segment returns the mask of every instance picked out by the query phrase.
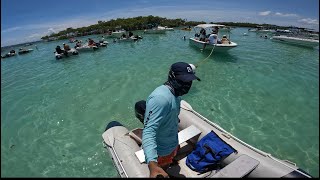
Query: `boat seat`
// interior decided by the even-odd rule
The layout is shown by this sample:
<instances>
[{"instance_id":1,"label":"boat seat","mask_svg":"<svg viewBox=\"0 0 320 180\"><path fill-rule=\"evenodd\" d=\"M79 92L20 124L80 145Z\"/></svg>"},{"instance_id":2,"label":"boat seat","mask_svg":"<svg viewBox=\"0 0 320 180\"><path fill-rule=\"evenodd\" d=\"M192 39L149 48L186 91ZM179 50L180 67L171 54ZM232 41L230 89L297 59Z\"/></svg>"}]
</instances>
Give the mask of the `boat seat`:
<instances>
[{"instance_id":1,"label":"boat seat","mask_svg":"<svg viewBox=\"0 0 320 180\"><path fill-rule=\"evenodd\" d=\"M227 178L232 177L241 178L246 175L250 173L252 171L259 165L259 161L247 155L242 155L236 159L216 173L210 176L210 178Z\"/></svg>"},{"instance_id":2,"label":"boat seat","mask_svg":"<svg viewBox=\"0 0 320 180\"><path fill-rule=\"evenodd\" d=\"M184 129L178 133L178 135L179 145L196 136L202 133L201 132L201 131L193 125L189 126L188 128ZM135 153L140 162L141 163L145 162L145 157L143 149L140 150L136 152Z\"/></svg>"},{"instance_id":3,"label":"boat seat","mask_svg":"<svg viewBox=\"0 0 320 180\"><path fill-rule=\"evenodd\" d=\"M142 133L143 129L141 128L136 128L129 132L129 136L131 137L136 141L138 145L141 145L142 143Z\"/></svg>"}]
</instances>

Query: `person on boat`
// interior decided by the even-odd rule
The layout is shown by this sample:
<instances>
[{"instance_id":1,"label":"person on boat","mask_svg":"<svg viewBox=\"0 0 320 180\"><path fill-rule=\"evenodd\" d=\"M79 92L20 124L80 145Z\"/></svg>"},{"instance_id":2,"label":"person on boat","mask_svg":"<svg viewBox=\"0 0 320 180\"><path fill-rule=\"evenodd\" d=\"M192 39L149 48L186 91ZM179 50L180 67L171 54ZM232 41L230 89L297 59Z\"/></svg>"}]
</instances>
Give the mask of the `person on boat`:
<instances>
[{"instance_id":1,"label":"person on boat","mask_svg":"<svg viewBox=\"0 0 320 180\"><path fill-rule=\"evenodd\" d=\"M126 34L124 32L121 37L122 38L126 38Z\"/></svg>"},{"instance_id":2,"label":"person on boat","mask_svg":"<svg viewBox=\"0 0 320 180\"><path fill-rule=\"evenodd\" d=\"M60 54L64 53L64 51L60 48L62 47L58 46L55 48L57 53Z\"/></svg>"},{"instance_id":3,"label":"person on boat","mask_svg":"<svg viewBox=\"0 0 320 180\"><path fill-rule=\"evenodd\" d=\"M210 42L208 43L213 45L214 44L218 44L218 38L217 34L213 33L211 34L210 35L206 42Z\"/></svg>"},{"instance_id":4,"label":"person on boat","mask_svg":"<svg viewBox=\"0 0 320 180\"><path fill-rule=\"evenodd\" d=\"M76 44L75 48L83 46L82 45L80 41L79 40Z\"/></svg>"},{"instance_id":5,"label":"person on boat","mask_svg":"<svg viewBox=\"0 0 320 180\"><path fill-rule=\"evenodd\" d=\"M59 54L65 54L67 57L68 55L67 51L62 50L60 46L58 45L56 48L56 52Z\"/></svg>"},{"instance_id":6,"label":"person on boat","mask_svg":"<svg viewBox=\"0 0 320 180\"><path fill-rule=\"evenodd\" d=\"M211 31L214 33L218 35L219 29L220 28L216 27Z\"/></svg>"},{"instance_id":7,"label":"person on boat","mask_svg":"<svg viewBox=\"0 0 320 180\"><path fill-rule=\"evenodd\" d=\"M104 40L104 36L102 36L99 42L102 43L103 43L105 39Z\"/></svg>"},{"instance_id":8,"label":"person on boat","mask_svg":"<svg viewBox=\"0 0 320 180\"><path fill-rule=\"evenodd\" d=\"M221 40L221 44L230 44L230 41L228 40L226 35L223 35L222 39Z\"/></svg>"},{"instance_id":9,"label":"person on boat","mask_svg":"<svg viewBox=\"0 0 320 180\"><path fill-rule=\"evenodd\" d=\"M11 50L10 53L11 54L15 54L15 50Z\"/></svg>"},{"instance_id":10,"label":"person on boat","mask_svg":"<svg viewBox=\"0 0 320 180\"><path fill-rule=\"evenodd\" d=\"M133 36L133 34L130 30L129 33L129 37Z\"/></svg>"},{"instance_id":11,"label":"person on boat","mask_svg":"<svg viewBox=\"0 0 320 180\"><path fill-rule=\"evenodd\" d=\"M89 42L88 40L88 46L95 46L97 44L94 42L95 41L90 38L88 38Z\"/></svg>"},{"instance_id":12,"label":"person on boat","mask_svg":"<svg viewBox=\"0 0 320 180\"><path fill-rule=\"evenodd\" d=\"M203 41L205 42L206 38L206 31L203 27L200 31L200 39L198 40Z\"/></svg>"},{"instance_id":13,"label":"person on boat","mask_svg":"<svg viewBox=\"0 0 320 180\"><path fill-rule=\"evenodd\" d=\"M66 52L70 50L72 49L69 47L70 46L64 43L63 44L64 49Z\"/></svg>"},{"instance_id":14,"label":"person on boat","mask_svg":"<svg viewBox=\"0 0 320 180\"><path fill-rule=\"evenodd\" d=\"M151 178L155 178L158 175L163 175L164 177L168 177L168 175L165 171L173 161L173 159L176 155L179 148L178 139L178 125L179 121L178 116L180 112L180 106L181 96L182 96L188 93L192 85L192 81L196 79L200 82L200 80L195 74L194 70L195 66L184 62L179 62L172 64L168 74L168 80L162 85L156 88L149 96L146 101L146 107L144 119L144 127L142 135L142 146L145 154L146 162L149 168Z\"/></svg>"}]
</instances>

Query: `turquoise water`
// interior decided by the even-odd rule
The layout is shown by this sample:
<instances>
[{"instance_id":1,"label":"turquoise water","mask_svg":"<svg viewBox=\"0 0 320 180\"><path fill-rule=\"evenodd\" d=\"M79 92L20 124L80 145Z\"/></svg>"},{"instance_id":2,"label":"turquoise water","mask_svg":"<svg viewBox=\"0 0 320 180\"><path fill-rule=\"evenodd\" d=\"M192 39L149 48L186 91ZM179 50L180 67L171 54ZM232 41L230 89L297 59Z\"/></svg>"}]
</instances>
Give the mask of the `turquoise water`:
<instances>
[{"instance_id":1,"label":"turquoise water","mask_svg":"<svg viewBox=\"0 0 320 180\"><path fill-rule=\"evenodd\" d=\"M158 86L166 80L169 67L173 62L182 61L195 64L206 58L210 52L203 52L189 45L188 40L184 41L182 36L191 37L195 32L175 30L162 35L142 34L143 39L135 43L114 43L109 39L109 46L93 52L87 52L57 61L54 57L54 48L68 40L38 43L36 49L31 53L8 58L1 61L1 177L119 177L108 153L103 147L101 135L107 123L115 119L129 128L128 129L143 127L134 115L134 103L145 98ZM288 159L313 176L319 177L319 50L288 45L261 38L253 32L246 36L241 36L247 29L237 28L232 30L231 39L239 45L225 54L214 54L197 69L196 73L203 81L194 83L189 93L183 97L198 112L244 141L280 159Z\"/></svg>"}]
</instances>

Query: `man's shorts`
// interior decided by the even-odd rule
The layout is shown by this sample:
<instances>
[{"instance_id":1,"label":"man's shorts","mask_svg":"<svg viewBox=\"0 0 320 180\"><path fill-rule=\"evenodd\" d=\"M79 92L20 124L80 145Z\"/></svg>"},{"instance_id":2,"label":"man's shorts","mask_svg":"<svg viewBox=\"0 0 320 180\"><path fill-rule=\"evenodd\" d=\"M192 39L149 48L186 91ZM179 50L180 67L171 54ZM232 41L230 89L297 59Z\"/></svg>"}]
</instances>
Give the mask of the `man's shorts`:
<instances>
[{"instance_id":1,"label":"man's shorts","mask_svg":"<svg viewBox=\"0 0 320 180\"><path fill-rule=\"evenodd\" d=\"M173 159L176 155L178 151L180 146L177 146L173 151L173 152L168 155L164 156L159 156L157 160L158 161L158 165L161 167L163 167L167 165L169 165L174 161L172 161Z\"/></svg>"}]
</instances>

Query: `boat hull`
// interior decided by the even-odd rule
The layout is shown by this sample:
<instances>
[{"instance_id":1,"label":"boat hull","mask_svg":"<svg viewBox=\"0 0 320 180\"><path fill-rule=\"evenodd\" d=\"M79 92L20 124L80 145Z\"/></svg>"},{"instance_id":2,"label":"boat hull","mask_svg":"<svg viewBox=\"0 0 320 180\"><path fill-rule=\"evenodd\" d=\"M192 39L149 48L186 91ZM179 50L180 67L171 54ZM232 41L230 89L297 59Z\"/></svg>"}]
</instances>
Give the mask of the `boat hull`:
<instances>
[{"instance_id":1,"label":"boat hull","mask_svg":"<svg viewBox=\"0 0 320 180\"><path fill-rule=\"evenodd\" d=\"M200 174L191 170L185 163L187 156L195 147L195 143L211 131L214 131L221 139L234 148L237 152L233 153L221 161L222 168L223 168L230 164L242 155L247 155L259 162L258 166L256 167L245 176L248 177L273 177L277 178L282 177L312 177L298 168L295 164L288 161L279 160L271 155L253 147L240 140L229 133L216 124L210 121L192 109L192 108L186 101L181 101L181 107L179 117L179 130L181 131L191 126L194 126L201 131L201 134L190 139L190 140L180 144L180 150L178 151L179 163L171 166L167 171L170 177L196 177L200 178L217 173L212 171L206 173ZM105 132L102 135L104 142L106 148L111 155L113 162L121 177L149 177L149 170L146 163L141 163L135 155L135 153L141 149L141 142L133 137L138 136L142 137L142 129L135 129L130 131L119 123L115 121L111 121L108 125ZM133 132L135 136L131 136Z\"/></svg>"},{"instance_id":2,"label":"boat hull","mask_svg":"<svg viewBox=\"0 0 320 180\"><path fill-rule=\"evenodd\" d=\"M94 51L100 48L96 46L82 46L80 47L76 47L76 50L80 52L83 52Z\"/></svg>"},{"instance_id":3,"label":"boat hull","mask_svg":"<svg viewBox=\"0 0 320 180\"><path fill-rule=\"evenodd\" d=\"M189 44L193 46L197 47L202 50L207 51L211 51L214 47L214 52L226 52L235 47L237 47L237 44L233 42L232 42L229 44L218 44L214 45L201 41L198 40L194 38L190 38L189 40Z\"/></svg>"},{"instance_id":4,"label":"boat hull","mask_svg":"<svg viewBox=\"0 0 320 180\"><path fill-rule=\"evenodd\" d=\"M72 49L68 51L68 56L77 55L78 55L78 51L77 50L72 48ZM62 59L62 58L66 57L66 55L62 53L63 54L58 54L57 52L53 52L55 53L55 57L58 61L58 59Z\"/></svg>"},{"instance_id":5,"label":"boat hull","mask_svg":"<svg viewBox=\"0 0 320 180\"><path fill-rule=\"evenodd\" d=\"M8 53L4 55L1 55L1 58L6 58L11 57L16 55L16 53Z\"/></svg>"},{"instance_id":6,"label":"boat hull","mask_svg":"<svg viewBox=\"0 0 320 180\"><path fill-rule=\"evenodd\" d=\"M118 39L118 42L134 42L138 40L138 38L130 37L128 38L122 38Z\"/></svg>"},{"instance_id":7,"label":"boat hull","mask_svg":"<svg viewBox=\"0 0 320 180\"><path fill-rule=\"evenodd\" d=\"M319 46L319 40L307 39L299 38L295 37L279 36L274 36L273 35L272 40L276 42L280 42L289 44L302 46L306 47L310 47L311 48Z\"/></svg>"},{"instance_id":8,"label":"boat hull","mask_svg":"<svg viewBox=\"0 0 320 180\"><path fill-rule=\"evenodd\" d=\"M19 54L25 54L33 51L33 49L29 49L27 50L22 50L17 53Z\"/></svg>"}]
</instances>

